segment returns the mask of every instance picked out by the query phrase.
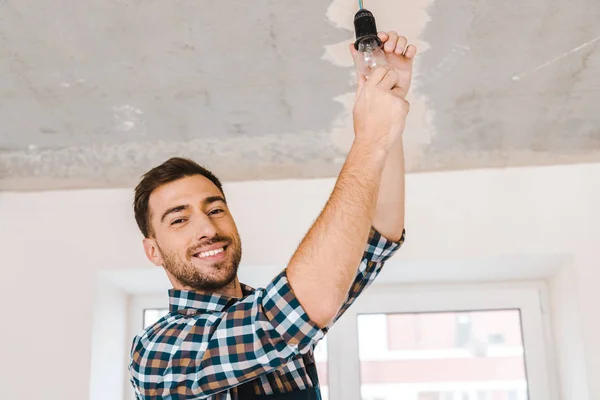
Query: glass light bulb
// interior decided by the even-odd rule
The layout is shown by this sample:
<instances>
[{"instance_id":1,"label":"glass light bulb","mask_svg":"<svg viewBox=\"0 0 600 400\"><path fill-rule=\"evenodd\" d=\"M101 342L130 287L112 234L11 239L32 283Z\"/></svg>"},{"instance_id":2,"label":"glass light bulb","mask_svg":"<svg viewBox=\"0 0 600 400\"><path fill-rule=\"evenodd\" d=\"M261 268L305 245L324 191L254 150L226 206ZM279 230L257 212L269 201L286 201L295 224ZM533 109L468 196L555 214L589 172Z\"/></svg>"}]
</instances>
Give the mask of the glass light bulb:
<instances>
[{"instance_id":1,"label":"glass light bulb","mask_svg":"<svg viewBox=\"0 0 600 400\"><path fill-rule=\"evenodd\" d=\"M368 77L372 71L374 69L379 66L386 65L387 62L385 54L376 39L372 38L361 41L358 45L358 51L354 59L355 66L358 72Z\"/></svg>"}]
</instances>

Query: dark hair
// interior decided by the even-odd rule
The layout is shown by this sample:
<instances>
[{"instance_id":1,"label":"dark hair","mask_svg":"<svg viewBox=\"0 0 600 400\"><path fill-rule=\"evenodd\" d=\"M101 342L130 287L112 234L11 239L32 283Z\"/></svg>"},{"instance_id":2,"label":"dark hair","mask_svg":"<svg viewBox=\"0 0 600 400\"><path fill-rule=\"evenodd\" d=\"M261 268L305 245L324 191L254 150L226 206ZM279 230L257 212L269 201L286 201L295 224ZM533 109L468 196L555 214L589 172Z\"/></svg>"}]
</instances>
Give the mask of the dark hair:
<instances>
[{"instance_id":1,"label":"dark hair","mask_svg":"<svg viewBox=\"0 0 600 400\"><path fill-rule=\"evenodd\" d=\"M190 176L197 175L202 175L211 181L221 192L225 198L221 182L212 172L193 161L185 158L173 157L144 174L141 180L135 189L134 204L134 212L136 221L139 228L145 237L150 237L154 234L150 223L149 200L151 193L162 185Z\"/></svg>"}]
</instances>

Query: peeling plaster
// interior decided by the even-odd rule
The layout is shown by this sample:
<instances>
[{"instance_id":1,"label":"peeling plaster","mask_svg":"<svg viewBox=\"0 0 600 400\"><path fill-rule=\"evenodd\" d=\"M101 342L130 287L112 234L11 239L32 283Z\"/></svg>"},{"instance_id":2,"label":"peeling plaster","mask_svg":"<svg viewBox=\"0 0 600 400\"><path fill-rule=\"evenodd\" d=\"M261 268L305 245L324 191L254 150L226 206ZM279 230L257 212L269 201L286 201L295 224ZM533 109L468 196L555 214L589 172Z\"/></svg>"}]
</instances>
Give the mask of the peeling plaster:
<instances>
[{"instance_id":1,"label":"peeling plaster","mask_svg":"<svg viewBox=\"0 0 600 400\"><path fill-rule=\"evenodd\" d=\"M337 175L340 165L335 161L344 159L335 147L323 139L322 133L307 133L290 136L286 140L288 146L281 146L281 139L273 135L252 136L244 135L225 141L216 136L210 139L195 139L187 141L165 140L159 142L106 144L94 144L56 149L29 148L25 150L13 151L0 158L0 186L14 190L42 190L55 188L57 184L64 189L82 187L133 187L145 172L171 156L189 157L210 168L224 181L278 179L284 174L298 178L318 178Z\"/></svg>"},{"instance_id":2,"label":"peeling plaster","mask_svg":"<svg viewBox=\"0 0 600 400\"><path fill-rule=\"evenodd\" d=\"M22 0L7 7L1 1L0 52L0 90L2 130L0 134L0 190L84 187L120 187L134 184L141 173L172 155L189 156L215 170L223 180L319 178L336 176L353 139L352 112L356 77L347 45L353 40L353 16L358 8L355 0L306 1L293 3L229 1L222 4L152 0L105 8L100 0L89 3L66 0L70 12L48 15L32 0ZM379 30L397 30L419 48L409 100L412 106L404 136L407 172L414 172L600 161L600 115L597 111L600 67L598 28L600 2L547 4L544 0L522 0L517 7L509 2L491 4L477 0L433 1L366 0L365 6L376 14ZM234 51L210 51L231 48L232 26L238 33ZM91 48L88 41L102 33Z\"/></svg>"}]
</instances>

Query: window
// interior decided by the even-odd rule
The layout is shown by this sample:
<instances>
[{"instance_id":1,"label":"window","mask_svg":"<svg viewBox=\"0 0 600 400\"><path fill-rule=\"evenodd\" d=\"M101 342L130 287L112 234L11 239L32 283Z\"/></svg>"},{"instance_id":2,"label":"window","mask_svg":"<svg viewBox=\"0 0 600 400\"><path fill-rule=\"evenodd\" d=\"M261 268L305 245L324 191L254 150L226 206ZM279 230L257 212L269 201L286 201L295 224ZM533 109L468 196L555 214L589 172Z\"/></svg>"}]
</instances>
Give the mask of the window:
<instances>
[{"instance_id":1,"label":"window","mask_svg":"<svg viewBox=\"0 0 600 400\"><path fill-rule=\"evenodd\" d=\"M527 386L519 309L463 312L363 314L357 315L361 386L361 393L364 398L371 398L377 395L389 400L402 393L403 398L417 398L421 400L441 400L438 391L450 391L458 386L462 390L453 398L459 400L487 400L487 391L492 389L511 393ZM513 339L513 347L497 350L488 345L488 332L500 330ZM459 349L455 343L460 343Z\"/></svg>"},{"instance_id":2,"label":"window","mask_svg":"<svg viewBox=\"0 0 600 400\"><path fill-rule=\"evenodd\" d=\"M514 285L456 285L412 287L384 286L370 288L342 318L329 335L329 367L331 400L349 399L464 400L552 400L554 395L550 388L547 340L545 333L546 323L541 311L541 290L537 283ZM355 353L346 350L357 348Z\"/></svg>"}]
</instances>

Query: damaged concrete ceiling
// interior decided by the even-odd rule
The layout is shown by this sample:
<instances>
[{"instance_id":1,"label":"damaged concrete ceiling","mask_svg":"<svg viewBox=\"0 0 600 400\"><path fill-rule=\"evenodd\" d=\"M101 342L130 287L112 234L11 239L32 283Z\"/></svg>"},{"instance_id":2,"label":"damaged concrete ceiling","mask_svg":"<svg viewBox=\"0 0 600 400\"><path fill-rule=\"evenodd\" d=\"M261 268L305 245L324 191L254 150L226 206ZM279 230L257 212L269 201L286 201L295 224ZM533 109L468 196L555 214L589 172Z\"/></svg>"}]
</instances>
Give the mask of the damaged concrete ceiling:
<instances>
[{"instance_id":1,"label":"damaged concrete ceiling","mask_svg":"<svg viewBox=\"0 0 600 400\"><path fill-rule=\"evenodd\" d=\"M279 2L274 0L189 1L66 0L53 5L27 0L0 2L0 190L30 190L96 187L131 187L143 172L173 155L190 157L214 170L225 181L260 179L330 177L337 175L352 137L351 112L355 77L346 44L353 38L352 17L358 5L352 0ZM420 47L410 101L413 106L405 136L408 172L600 161L600 27L600 3L596 0L528 0L490 3L477 0L423 1L365 0L365 6L376 14L380 30L397 30Z\"/></svg>"}]
</instances>

